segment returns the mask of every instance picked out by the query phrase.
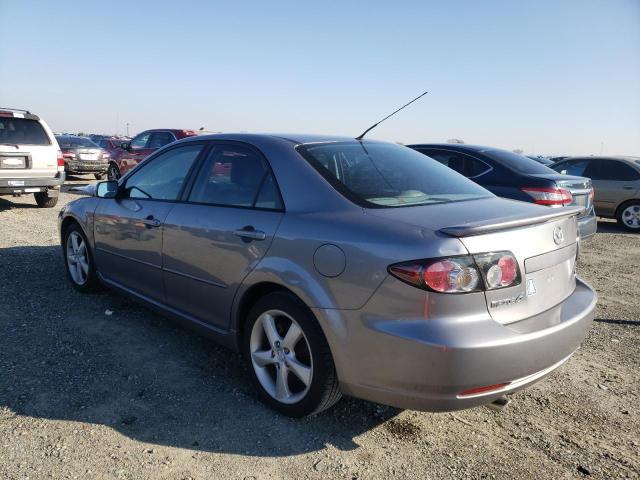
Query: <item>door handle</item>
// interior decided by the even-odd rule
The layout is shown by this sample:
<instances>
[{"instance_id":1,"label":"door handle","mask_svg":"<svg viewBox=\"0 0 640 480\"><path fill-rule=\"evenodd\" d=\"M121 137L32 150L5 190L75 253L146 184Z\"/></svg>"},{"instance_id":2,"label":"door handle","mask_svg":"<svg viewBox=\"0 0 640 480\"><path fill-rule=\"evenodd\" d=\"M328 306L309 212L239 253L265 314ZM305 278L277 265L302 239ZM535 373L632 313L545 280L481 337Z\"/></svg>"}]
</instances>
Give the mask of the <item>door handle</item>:
<instances>
[{"instance_id":1,"label":"door handle","mask_svg":"<svg viewBox=\"0 0 640 480\"><path fill-rule=\"evenodd\" d=\"M150 215L149 216L142 220L141 221L144 225L150 228L155 228L160 227L161 223L159 220Z\"/></svg>"},{"instance_id":2,"label":"door handle","mask_svg":"<svg viewBox=\"0 0 640 480\"><path fill-rule=\"evenodd\" d=\"M631 190L635 187L631 186L623 186L623 189L627 190Z\"/></svg>"},{"instance_id":3,"label":"door handle","mask_svg":"<svg viewBox=\"0 0 640 480\"><path fill-rule=\"evenodd\" d=\"M264 231L256 230L251 226L246 226L245 228L239 229L233 231L233 234L243 239L243 241L247 241L256 240L261 241L266 239L266 234Z\"/></svg>"}]
</instances>

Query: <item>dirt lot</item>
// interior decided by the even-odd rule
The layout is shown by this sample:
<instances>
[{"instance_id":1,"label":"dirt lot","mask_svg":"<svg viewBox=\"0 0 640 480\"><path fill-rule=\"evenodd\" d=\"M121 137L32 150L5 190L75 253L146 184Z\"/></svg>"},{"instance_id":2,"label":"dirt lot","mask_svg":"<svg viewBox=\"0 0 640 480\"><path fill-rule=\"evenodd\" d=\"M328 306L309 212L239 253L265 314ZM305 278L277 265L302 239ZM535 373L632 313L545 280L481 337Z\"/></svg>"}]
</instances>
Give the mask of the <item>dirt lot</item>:
<instances>
[{"instance_id":1,"label":"dirt lot","mask_svg":"<svg viewBox=\"0 0 640 480\"><path fill-rule=\"evenodd\" d=\"M597 288L600 297L596 322L583 346L566 365L544 381L517 395L502 414L483 408L454 413L433 414L399 410L347 398L330 411L313 418L293 421L276 415L256 401L240 358L128 300L107 292L89 297L76 293L67 282L57 241L57 210L39 210L30 196L19 199L0 197L0 478L123 478L127 479L284 478L575 478L638 478L640 474L640 358L640 235L624 234L611 222L600 222L598 235L583 249L579 272ZM58 206L75 198L72 193L64 193Z\"/></svg>"}]
</instances>

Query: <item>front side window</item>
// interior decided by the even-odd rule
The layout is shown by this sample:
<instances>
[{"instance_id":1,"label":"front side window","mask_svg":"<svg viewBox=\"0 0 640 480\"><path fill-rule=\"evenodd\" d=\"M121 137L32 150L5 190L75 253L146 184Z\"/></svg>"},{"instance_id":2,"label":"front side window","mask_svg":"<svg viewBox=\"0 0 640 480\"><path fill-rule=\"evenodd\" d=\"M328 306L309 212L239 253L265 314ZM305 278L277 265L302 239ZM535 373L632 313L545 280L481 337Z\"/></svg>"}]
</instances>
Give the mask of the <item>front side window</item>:
<instances>
[{"instance_id":1,"label":"front side window","mask_svg":"<svg viewBox=\"0 0 640 480\"><path fill-rule=\"evenodd\" d=\"M195 203L224 206L249 207L267 209L282 209L282 203L271 173L258 153L252 149L241 145L215 145L199 172L188 200Z\"/></svg>"},{"instance_id":2,"label":"front side window","mask_svg":"<svg viewBox=\"0 0 640 480\"><path fill-rule=\"evenodd\" d=\"M370 141L337 142L299 145L296 150L331 184L341 193L359 205L371 208L412 206L460 201L488 197L492 197L491 193L458 173L423 154L404 146Z\"/></svg>"},{"instance_id":3,"label":"front side window","mask_svg":"<svg viewBox=\"0 0 640 480\"><path fill-rule=\"evenodd\" d=\"M492 168L483 162L468 155L455 152L424 150L418 150L423 153L465 176L469 178L481 175L489 171Z\"/></svg>"},{"instance_id":4,"label":"front side window","mask_svg":"<svg viewBox=\"0 0 640 480\"><path fill-rule=\"evenodd\" d=\"M135 171L127 180L125 186L125 196L132 198L174 201L178 199L188 173L198 155L203 148L202 144L194 144L171 149L141 164L141 168Z\"/></svg>"},{"instance_id":5,"label":"front side window","mask_svg":"<svg viewBox=\"0 0 640 480\"><path fill-rule=\"evenodd\" d=\"M560 173L570 175L583 176L587 167L589 163L589 159L585 159L581 160L574 160L561 163L550 168L552 168Z\"/></svg>"},{"instance_id":6,"label":"front side window","mask_svg":"<svg viewBox=\"0 0 640 480\"><path fill-rule=\"evenodd\" d=\"M50 145L51 142L44 129L38 121L29 119L9 117L0 117L0 144L23 145Z\"/></svg>"},{"instance_id":7,"label":"front side window","mask_svg":"<svg viewBox=\"0 0 640 480\"><path fill-rule=\"evenodd\" d=\"M134 148L146 148L150 135L150 133L144 133L135 137L131 142L131 147Z\"/></svg>"}]
</instances>

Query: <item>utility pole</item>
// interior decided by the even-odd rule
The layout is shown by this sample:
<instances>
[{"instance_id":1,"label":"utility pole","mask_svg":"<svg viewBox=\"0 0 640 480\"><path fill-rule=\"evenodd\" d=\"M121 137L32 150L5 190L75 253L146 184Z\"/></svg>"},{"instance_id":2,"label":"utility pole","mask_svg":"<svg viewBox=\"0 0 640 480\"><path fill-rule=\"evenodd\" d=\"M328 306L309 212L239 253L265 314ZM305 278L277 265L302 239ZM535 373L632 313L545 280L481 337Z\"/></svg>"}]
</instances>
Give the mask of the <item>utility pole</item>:
<instances>
[{"instance_id":1,"label":"utility pole","mask_svg":"<svg viewBox=\"0 0 640 480\"><path fill-rule=\"evenodd\" d=\"M129 122L127 122L126 125L126 133L127 137L131 136L129 134Z\"/></svg>"}]
</instances>

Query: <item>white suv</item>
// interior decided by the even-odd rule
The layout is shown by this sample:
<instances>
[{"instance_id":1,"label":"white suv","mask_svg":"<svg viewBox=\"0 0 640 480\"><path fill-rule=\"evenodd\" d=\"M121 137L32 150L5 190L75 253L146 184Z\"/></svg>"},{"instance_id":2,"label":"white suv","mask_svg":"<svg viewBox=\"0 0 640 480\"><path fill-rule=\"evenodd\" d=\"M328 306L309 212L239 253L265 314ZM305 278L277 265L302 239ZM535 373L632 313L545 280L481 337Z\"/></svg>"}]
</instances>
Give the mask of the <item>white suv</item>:
<instances>
[{"instance_id":1,"label":"white suv","mask_svg":"<svg viewBox=\"0 0 640 480\"><path fill-rule=\"evenodd\" d=\"M0 107L0 195L12 195L17 196L29 193L33 193L38 206L48 208L55 206L58 200L60 188L65 178L63 157L56 140L52 132L43 120L27 111Z\"/></svg>"}]
</instances>

